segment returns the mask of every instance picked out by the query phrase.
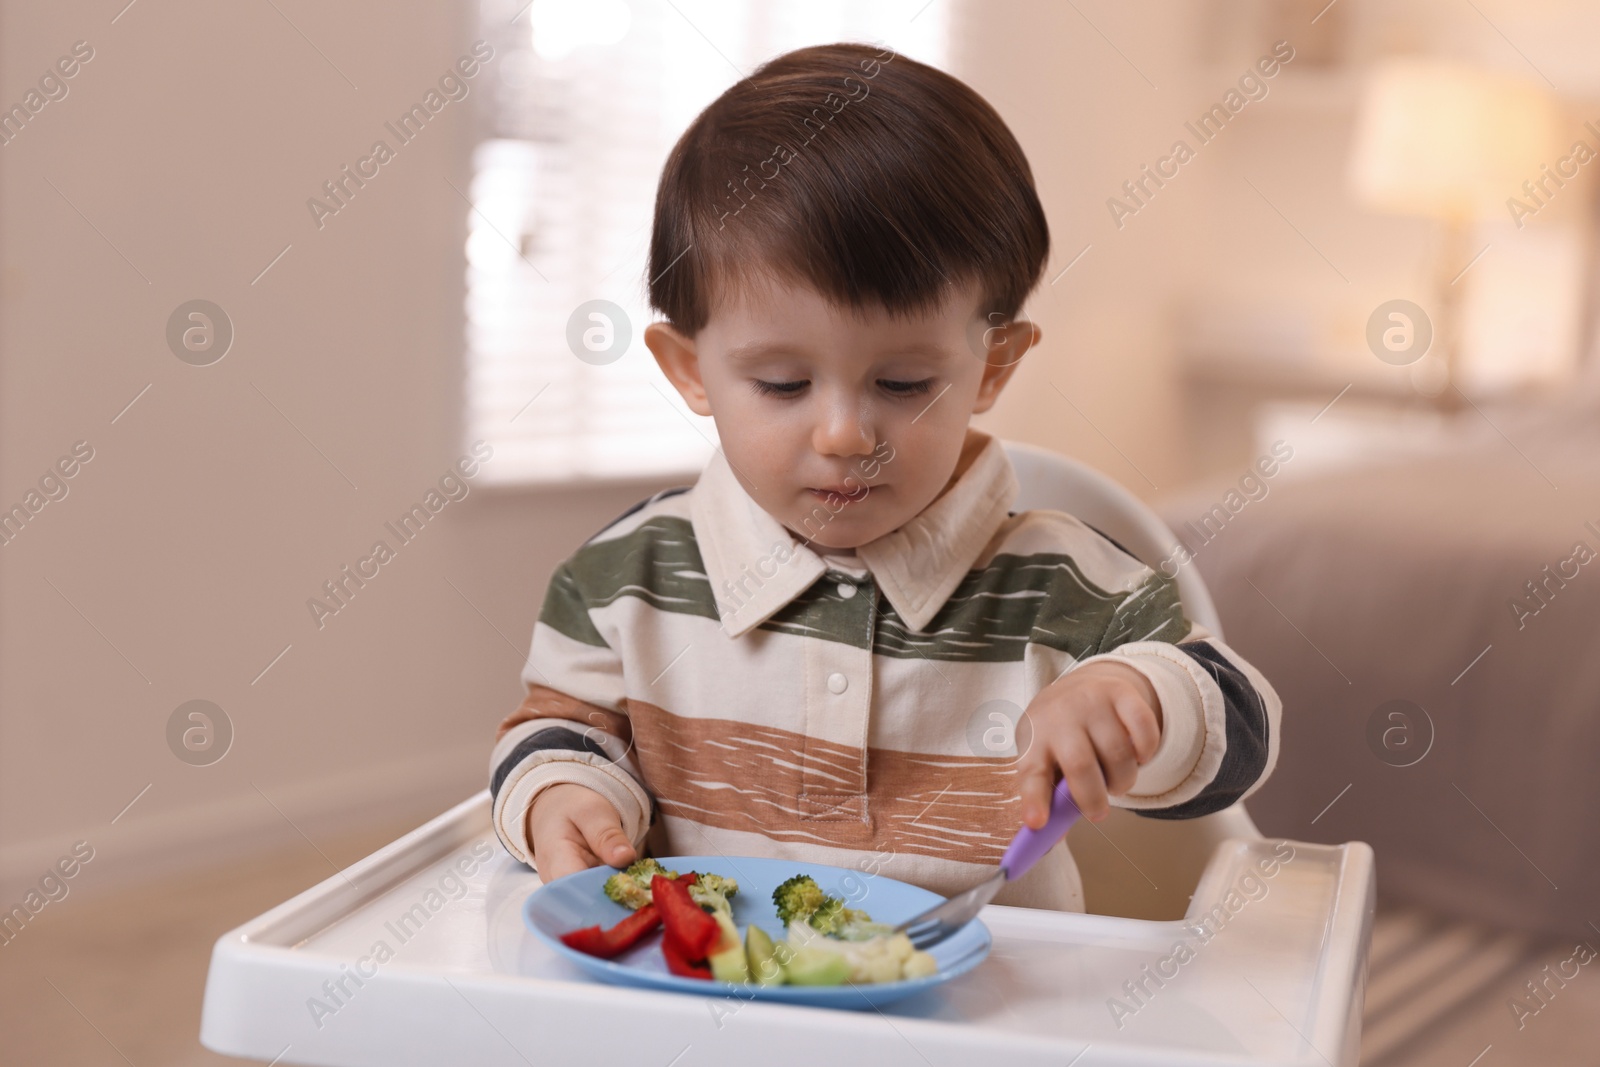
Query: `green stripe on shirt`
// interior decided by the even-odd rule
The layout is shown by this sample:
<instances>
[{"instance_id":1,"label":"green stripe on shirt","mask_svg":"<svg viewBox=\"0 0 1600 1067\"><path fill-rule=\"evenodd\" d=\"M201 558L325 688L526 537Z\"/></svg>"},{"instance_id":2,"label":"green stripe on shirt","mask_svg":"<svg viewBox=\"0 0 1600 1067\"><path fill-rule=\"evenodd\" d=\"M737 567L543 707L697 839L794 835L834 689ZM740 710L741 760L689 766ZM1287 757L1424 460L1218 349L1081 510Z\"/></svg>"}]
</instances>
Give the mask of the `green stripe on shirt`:
<instances>
[{"instance_id":1,"label":"green stripe on shirt","mask_svg":"<svg viewBox=\"0 0 1600 1067\"><path fill-rule=\"evenodd\" d=\"M1131 594L1105 590L1089 580L1070 556L1056 553L998 554L982 568L969 571L923 632L911 631L887 599L879 599L876 635L861 628L859 612L837 593L837 575L821 580L762 624L763 630L839 642L891 657L974 662L1020 662L1030 642L1082 657L1137 639L1177 641L1188 631L1173 582L1155 574ZM606 643L588 613L633 596L660 611L716 619L720 617L689 520L658 515L624 536L585 545L554 576L539 620L574 640L601 647ZM1071 616L1043 617L1042 609L1050 603L1075 605Z\"/></svg>"}]
</instances>

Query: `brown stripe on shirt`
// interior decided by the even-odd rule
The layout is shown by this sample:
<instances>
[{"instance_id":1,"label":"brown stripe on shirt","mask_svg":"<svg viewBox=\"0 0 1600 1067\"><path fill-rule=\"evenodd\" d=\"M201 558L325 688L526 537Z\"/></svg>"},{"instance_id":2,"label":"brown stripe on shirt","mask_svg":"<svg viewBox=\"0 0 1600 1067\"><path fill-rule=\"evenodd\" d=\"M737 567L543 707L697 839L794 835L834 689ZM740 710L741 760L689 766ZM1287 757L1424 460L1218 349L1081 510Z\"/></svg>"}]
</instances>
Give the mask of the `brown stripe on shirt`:
<instances>
[{"instance_id":1,"label":"brown stripe on shirt","mask_svg":"<svg viewBox=\"0 0 1600 1067\"><path fill-rule=\"evenodd\" d=\"M519 707L502 721L496 735L496 742L515 726L534 719L545 718L568 719L585 727L595 727L617 736L626 744L630 737L629 721L625 716L592 703L586 702L549 687L537 684L529 684L527 695Z\"/></svg>"},{"instance_id":2,"label":"brown stripe on shirt","mask_svg":"<svg viewBox=\"0 0 1600 1067\"><path fill-rule=\"evenodd\" d=\"M770 726L722 718L685 717L630 697L626 702L633 730L635 753L644 783L663 813L719 828L757 833L779 840L862 850L912 853L969 863L997 864L1021 824L1015 757L999 758L919 753L876 747L868 748L866 793L859 792L860 749ZM840 793L802 793L802 766L806 783L836 779Z\"/></svg>"}]
</instances>

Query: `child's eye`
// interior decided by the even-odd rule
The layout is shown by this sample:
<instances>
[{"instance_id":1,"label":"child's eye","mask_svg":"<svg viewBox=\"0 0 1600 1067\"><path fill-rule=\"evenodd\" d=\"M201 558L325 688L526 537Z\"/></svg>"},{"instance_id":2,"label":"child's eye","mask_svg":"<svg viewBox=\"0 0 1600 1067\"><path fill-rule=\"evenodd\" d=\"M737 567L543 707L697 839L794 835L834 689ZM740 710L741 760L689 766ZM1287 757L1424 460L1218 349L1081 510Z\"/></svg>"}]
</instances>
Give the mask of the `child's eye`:
<instances>
[{"instance_id":1,"label":"child's eye","mask_svg":"<svg viewBox=\"0 0 1600 1067\"><path fill-rule=\"evenodd\" d=\"M929 378L917 381L901 381L881 379L877 383L888 391L897 395L908 396L923 394L930 390L933 379Z\"/></svg>"},{"instance_id":2,"label":"child's eye","mask_svg":"<svg viewBox=\"0 0 1600 1067\"><path fill-rule=\"evenodd\" d=\"M809 383L805 380L801 380L782 382L770 382L758 379L751 382L755 391L763 395L785 398L796 396Z\"/></svg>"}]
</instances>

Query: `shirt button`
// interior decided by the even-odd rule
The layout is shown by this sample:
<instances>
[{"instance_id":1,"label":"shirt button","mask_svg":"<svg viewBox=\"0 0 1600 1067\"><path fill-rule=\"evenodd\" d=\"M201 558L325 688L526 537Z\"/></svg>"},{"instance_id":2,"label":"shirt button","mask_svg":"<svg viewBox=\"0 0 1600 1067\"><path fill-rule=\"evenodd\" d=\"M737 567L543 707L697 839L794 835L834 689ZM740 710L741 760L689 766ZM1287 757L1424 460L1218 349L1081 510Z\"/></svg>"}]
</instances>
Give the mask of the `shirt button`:
<instances>
[{"instance_id":1,"label":"shirt button","mask_svg":"<svg viewBox=\"0 0 1600 1067\"><path fill-rule=\"evenodd\" d=\"M837 591L838 595L844 599L849 599L854 597L857 592L857 588L851 583L842 581L838 584Z\"/></svg>"},{"instance_id":2,"label":"shirt button","mask_svg":"<svg viewBox=\"0 0 1600 1067\"><path fill-rule=\"evenodd\" d=\"M844 692L848 685L848 679L841 673L834 672L827 678L827 686L831 693L836 694L840 694Z\"/></svg>"}]
</instances>

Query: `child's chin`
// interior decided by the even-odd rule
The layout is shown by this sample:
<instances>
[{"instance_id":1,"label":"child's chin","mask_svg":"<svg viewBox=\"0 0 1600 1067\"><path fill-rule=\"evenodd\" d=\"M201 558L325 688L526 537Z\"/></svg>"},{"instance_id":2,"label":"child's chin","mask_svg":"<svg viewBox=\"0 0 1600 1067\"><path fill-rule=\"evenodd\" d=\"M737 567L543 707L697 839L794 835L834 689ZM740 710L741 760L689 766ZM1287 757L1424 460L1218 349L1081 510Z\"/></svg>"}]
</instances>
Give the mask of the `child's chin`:
<instances>
[{"instance_id":1,"label":"child's chin","mask_svg":"<svg viewBox=\"0 0 1600 1067\"><path fill-rule=\"evenodd\" d=\"M829 525L838 529L825 529L812 539L812 547L824 551L847 551L856 549L892 531L898 526L887 526L879 519L870 523L846 523L842 516Z\"/></svg>"}]
</instances>

